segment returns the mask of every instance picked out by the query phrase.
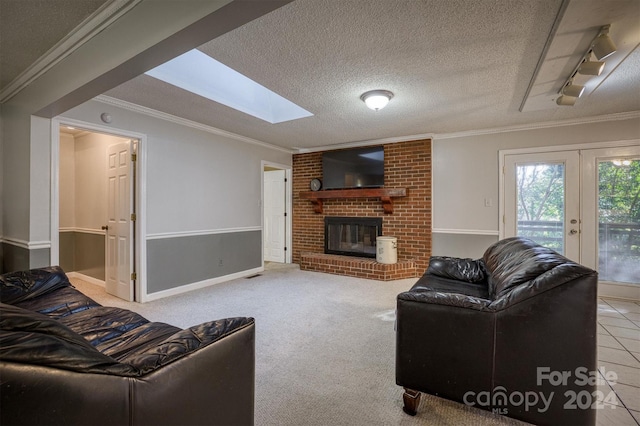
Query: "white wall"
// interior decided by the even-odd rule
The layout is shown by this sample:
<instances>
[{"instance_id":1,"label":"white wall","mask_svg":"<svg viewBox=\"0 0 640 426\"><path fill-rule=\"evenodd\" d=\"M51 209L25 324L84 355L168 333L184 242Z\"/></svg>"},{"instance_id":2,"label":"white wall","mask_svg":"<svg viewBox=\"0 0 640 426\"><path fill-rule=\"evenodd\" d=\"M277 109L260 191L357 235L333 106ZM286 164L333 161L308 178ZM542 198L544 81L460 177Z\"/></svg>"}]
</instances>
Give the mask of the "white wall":
<instances>
[{"instance_id":1,"label":"white wall","mask_svg":"<svg viewBox=\"0 0 640 426\"><path fill-rule=\"evenodd\" d=\"M60 133L60 152L59 181L59 224L61 228L75 228L75 140L72 135L65 133Z\"/></svg>"},{"instance_id":2,"label":"white wall","mask_svg":"<svg viewBox=\"0 0 640 426\"><path fill-rule=\"evenodd\" d=\"M462 255L466 257L480 257L486 247L486 243L497 239L499 212L499 180L498 159L500 150L628 140L640 139L640 117L621 120L585 123L572 125L476 135L440 138L433 138L433 228L434 232L433 253L437 255ZM493 204L489 207L485 207L485 199L490 199Z\"/></svg>"},{"instance_id":3,"label":"white wall","mask_svg":"<svg viewBox=\"0 0 640 426\"><path fill-rule=\"evenodd\" d=\"M146 160L147 224L147 235L218 230L261 226L261 210L260 201L262 160L287 165L291 165L292 157L289 152L243 141L174 123L147 115L126 110L96 101L90 101L65 113L63 117L104 126L99 119L102 112L109 112L112 116L111 126L119 130L113 132L129 131L146 135Z\"/></svg>"}]
</instances>

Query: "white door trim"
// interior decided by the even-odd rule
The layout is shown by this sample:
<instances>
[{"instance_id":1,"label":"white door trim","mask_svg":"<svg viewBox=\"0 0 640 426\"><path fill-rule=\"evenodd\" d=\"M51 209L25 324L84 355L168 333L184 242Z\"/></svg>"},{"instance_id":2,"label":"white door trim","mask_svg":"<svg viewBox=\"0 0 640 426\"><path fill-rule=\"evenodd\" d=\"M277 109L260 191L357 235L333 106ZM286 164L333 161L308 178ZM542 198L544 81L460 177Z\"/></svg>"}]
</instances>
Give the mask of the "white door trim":
<instances>
[{"instance_id":1,"label":"white door trim","mask_svg":"<svg viewBox=\"0 0 640 426\"><path fill-rule=\"evenodd\" d=\"M261 212L261 221L262 237L261 241L262 263L262 267L264 267L264 217L265 213L264 204L264 171L265 167L270 167L285 170L286 185L285 186L285 207L286 211L285 226L285 230L286 234L285 239L286 248L285 259L285 263L292 263L292 165L288 165L262 160L260 172L261 180L261 198L260 202Z\"/></svg>"},{"instance_id":2,"label":"white door trim","mask_svg":"<svg viewBox=\"0 0 640 426\"><path fill-rule=\"evenodd\" d=\"M137 276L135 287L135 302L143 302L148 301L146 275L146 182L147 135L127 130L114 128L59 116L51 119L51 132L50 155L51 159L50 178L50 226L51 238L50 261L51 265L59 265L59 210L60 204L59 195L59 170L60 154L59 150L60 138L60 126L70 126L87 130L92 132L108 134L125 138L135 139L139 141L137 149L137 169L135 183L135 200L137 220L135 230L135 269Z\"/></svg>"}]
</instances>

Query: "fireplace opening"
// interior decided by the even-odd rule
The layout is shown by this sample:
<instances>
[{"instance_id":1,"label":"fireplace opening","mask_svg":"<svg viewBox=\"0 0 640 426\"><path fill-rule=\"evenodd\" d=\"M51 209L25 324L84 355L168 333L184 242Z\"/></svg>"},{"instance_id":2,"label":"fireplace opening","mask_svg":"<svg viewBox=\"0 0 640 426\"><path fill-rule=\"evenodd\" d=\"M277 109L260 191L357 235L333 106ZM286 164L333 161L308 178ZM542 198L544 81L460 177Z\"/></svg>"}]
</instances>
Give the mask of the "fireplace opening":
<instances>
[{"instance_id":1,"label":"fireplace opening","mask_svg":"<svg viewBox=\"0 0 640 426\"><path fill-rule=\"evenodd\" d=\"M344 217L325 217L324 248L326 254L336 254L354 256L376 258L376 238L382 235L382 218Z\"/></svg>"}]
</instances>

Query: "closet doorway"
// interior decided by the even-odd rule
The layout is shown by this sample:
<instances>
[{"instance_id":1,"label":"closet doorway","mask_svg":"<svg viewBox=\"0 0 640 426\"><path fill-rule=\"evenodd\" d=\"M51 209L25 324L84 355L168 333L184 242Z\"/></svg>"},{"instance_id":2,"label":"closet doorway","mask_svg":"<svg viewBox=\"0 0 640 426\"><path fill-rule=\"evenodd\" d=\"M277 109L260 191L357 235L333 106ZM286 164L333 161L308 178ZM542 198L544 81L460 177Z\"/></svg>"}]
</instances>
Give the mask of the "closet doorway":
<instances>
[{"instance_id":1,"label":"closet doorway","mask_svg":"<svg viewBox=\"0 0 640 426\"><path fill-rule=\"evenodd\" d=\"M136 166L140 143L139 138L102 132L65 123L60 123L56 150L52 150L52 164L58 164L57 171L52 167L52 183L52 263L57 263L71 276L105 287L106 292L128 301L137 300L136 293L136 191L137 185ZM57 245L53 237L57 230ZM53 261L57 254L58 262Z\"/></svg>"}]
</instances>

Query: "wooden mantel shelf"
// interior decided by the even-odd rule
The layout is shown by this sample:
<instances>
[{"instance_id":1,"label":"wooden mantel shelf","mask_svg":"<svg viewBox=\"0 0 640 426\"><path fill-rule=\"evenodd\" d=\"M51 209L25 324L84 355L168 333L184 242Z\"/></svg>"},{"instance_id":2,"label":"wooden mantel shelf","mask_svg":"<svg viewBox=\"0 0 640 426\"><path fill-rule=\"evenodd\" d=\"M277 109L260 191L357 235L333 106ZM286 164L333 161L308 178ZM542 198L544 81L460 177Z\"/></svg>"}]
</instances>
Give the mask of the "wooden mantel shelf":
<instances>
[{"instance_id":1,"label":"wooden mantel shelf","mask_svg":"<svg viewBox=\"0 0 640 426\"><path fill-rule=\"evenodd\" d=\"M384 213L389 214L393 213L393 202L391 198L406 197L406 188L376 188L374 189L354 189L334 190L310 191L300 193L301 199L309 199L313 204L315 213L323 213L323 199L342 199L365 198L379 198L383 205Z\"/></svg>"}]
</instances>

